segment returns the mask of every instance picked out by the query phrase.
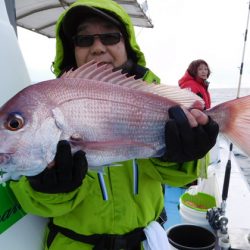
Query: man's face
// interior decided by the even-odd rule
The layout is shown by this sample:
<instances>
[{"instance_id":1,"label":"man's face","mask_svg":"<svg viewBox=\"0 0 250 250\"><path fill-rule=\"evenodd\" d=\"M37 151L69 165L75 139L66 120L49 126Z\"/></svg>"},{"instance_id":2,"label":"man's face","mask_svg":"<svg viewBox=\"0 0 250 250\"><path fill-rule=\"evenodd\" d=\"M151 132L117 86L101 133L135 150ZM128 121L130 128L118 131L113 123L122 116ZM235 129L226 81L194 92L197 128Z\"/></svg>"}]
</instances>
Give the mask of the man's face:
<instances>
[{"instance_id":1,"label":"man's face","mask_svg":"<svg viewBox=\"0 0 250 250\"><path fill-rule=\"evenodd\" d=\"M75 56L77 67L79 67L84 64L94 59L97 62L106 63L111 65L115 68L119 67L127 61L127 54L123 37L121 37L119 42L115 44L111 45L104 45L98 36L95 36L94 41L92 45L86 47L82 47L75 45ZM109 22L97 17L93 17L86 20L81 24L79 25L77 35L91 35L111 33L120 33L120 30L114 25Z\"/></svg>"}]
</instances>

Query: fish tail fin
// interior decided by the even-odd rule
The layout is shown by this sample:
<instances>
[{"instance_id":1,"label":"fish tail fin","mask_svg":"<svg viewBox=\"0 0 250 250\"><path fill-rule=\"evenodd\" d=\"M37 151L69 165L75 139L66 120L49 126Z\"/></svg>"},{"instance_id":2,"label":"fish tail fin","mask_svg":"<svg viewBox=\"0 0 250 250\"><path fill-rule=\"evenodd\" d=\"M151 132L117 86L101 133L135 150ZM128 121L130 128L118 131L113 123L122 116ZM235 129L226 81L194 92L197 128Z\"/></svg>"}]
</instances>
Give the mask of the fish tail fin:
<instances>
[{"instance_id":1,"label":"fish tail fin","mask_svg":"<svg viewBox=\"0 0 250 250\"><path fill-rule=\"evenodd\" d=\"M250 122L250 95L243 97L239 98L220 104L209 110L208 110L207 114L218 123L220 128L220 132L224 134L228 138L245 153L250 156L250 130L249 126Z\"/></svg>"}]
</instances>

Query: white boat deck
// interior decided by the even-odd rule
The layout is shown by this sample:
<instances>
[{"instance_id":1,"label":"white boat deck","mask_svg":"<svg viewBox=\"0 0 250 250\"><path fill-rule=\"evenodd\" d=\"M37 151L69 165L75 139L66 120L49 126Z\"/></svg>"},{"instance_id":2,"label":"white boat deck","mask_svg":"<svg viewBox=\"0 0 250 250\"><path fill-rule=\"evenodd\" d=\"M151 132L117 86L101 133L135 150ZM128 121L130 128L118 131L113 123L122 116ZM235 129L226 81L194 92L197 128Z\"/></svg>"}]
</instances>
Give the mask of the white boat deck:
<instances>
[{"instance_id":1,"label":"white boat deck","mask_svg":"<svg viewBox=\"0 0 250 250\"><path fill-rule=\"evenodd\" d=\"M231 162L231 173L229 186L228 197L226 203L226 215L229 219L228 227L233 228L246 228L250 229L250 189L248 183L233 154L232 153ZM221 200L221 191L222 193L226 165L228 160L229 154L229 146L226 142L221 140L220 147L220 157L221 161L215 168L214 166L215 172L216 180L217 188L218 186L217 200Z\"/></svg>"},{"instance_id":2,"label":"white boat deck","mask_svg":"<svg viewBox=\"0 0 250 250\"><path fill-rule=\"evenodd\" d=\"M225 216L229 219L227 226L228 228L230 241L232 249L236 249L245 250L250 249L250 190L248 181L244 175L233 153L231 156L231 174L230 178L228 196L226 202L226 211ZM214 166L215 186L215 195L218 201L221 201L221 195L223 188L225 170L229 155L229 145L223 138L220 142L220 158L221 162Z\"/></svg>"}]
</instances>

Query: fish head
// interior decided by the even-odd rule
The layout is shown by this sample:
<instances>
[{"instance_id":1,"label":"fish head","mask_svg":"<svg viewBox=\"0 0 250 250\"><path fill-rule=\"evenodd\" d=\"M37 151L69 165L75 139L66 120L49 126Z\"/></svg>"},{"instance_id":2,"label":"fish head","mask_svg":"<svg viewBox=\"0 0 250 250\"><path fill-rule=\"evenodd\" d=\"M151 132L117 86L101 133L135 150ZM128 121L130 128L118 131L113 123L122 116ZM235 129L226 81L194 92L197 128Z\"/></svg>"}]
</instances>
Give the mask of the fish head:
<instances>
[{"instance_id":1,"label":"fish head","mask_svg":"<svg viewBox=\"0 0 250 250\"><path fill-rule=\"evenodd\" d=\"M53 160L56 150L56 146L59 140L61 132L54 119L48 103L42 101L36 94L30 95L30 91L26 92L21 92L12 98L0 108L0 171L9 174L11 179L18 179L21 175L31 176L39 173Z\"/></svg>"}]
</instances>

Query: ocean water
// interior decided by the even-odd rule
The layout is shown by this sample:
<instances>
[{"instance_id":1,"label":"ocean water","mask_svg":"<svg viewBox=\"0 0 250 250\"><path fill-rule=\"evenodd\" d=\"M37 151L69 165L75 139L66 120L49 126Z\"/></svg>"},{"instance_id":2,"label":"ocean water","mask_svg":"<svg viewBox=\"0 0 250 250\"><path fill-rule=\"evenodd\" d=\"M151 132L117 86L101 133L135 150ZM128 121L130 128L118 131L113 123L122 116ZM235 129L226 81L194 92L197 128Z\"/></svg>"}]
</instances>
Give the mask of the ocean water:
<instances>
[{"instance_id":1,"label":"ocean water","mask_svg":"<svg viewBox=\"0 0 250 250\"><path fill-rule=\"evenodd\" d=\"M223 88L219 89L209 89L210 93L212 102L212 107L220 103L234 99L237 97L237 89L235 88ZM242 172L245 177L250 189L250 157L249 157L239 149L235 146L234 145L233 150L234 154L236 158L236 160ZM250 88L242 88L239 93L239 97L250 95Z\"/></svg>"},{"instance_id":2,"label":"ocean water","mask_svg":"<svg viewBox=\"0 0 250 250\"><path fill-rule=\"evenodd\" d=\"M230 100L235 99L237 96L237 91L239 91L235 88L221 88L217 89L213 88L215 89L209 89L209 91L211 96L212 106L213 106L220 103ZM250 88L242 88L241 90L240 88L239 97L250 95Z\"/></svg>"}]
</instances>

